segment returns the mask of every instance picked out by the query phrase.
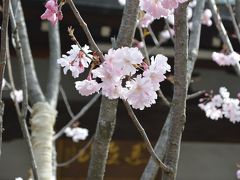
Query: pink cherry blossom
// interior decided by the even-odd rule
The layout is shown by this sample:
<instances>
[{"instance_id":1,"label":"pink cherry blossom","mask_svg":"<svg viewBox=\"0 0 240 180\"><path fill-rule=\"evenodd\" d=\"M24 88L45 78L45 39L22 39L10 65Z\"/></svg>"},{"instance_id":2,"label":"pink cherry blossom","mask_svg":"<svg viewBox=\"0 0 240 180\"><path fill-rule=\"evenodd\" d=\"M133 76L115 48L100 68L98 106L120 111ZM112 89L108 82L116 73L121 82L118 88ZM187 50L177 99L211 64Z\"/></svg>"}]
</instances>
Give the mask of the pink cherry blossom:
<instances>
[{"instance_id":1,"label":"pink cherry blossom","mask_svg":"<svg viewBox=\"0 0 240 180\"><path fill-rule=\"evenodd\" d=\"M149 107L156 102L157 96L156 92L155 92L152 84L150 79L146 77L141 77L141 75L138 75L137 77L130 81L127 81L126 86L129 90L126 95L128 103L131 105L132 105L133 108L142 110L146 107Z\"/></svg>"},{"instance_id":2,"label":"pink cherry blossom","mask_svg":"<svg viewBox=\"0 0 240 180\"><path fill-rule=\"evenodd\" d=\"M153 86L153 88L155 91L159 90L159 83L163 81L166 77L163 75L168 71L170 71L171 67L167 62L168 58L165 56L159 54L154 58L155 57L151 57L151 64L147 70L145 71L144 71L143 75L144 77L148 77L150 79Z\"/></svg>"},{"instance_id":3,"label":"pink cherry blossom","mask_svg":"<svg viewBox=\"0 0 240 180\"><path fill-rule=\"evenodd\" d=\"M76 81L75 83L75 87L79 92L80 94L84 96L88 96L94 93L99 91L101 87L95 80L85 80L81 81Z\"/></svg>"},{"instance_id":4,"label":"pink cherry blossom","mask_svg":"<svg viewBox=\"0 0 240 180\"><path fill-rule=\"evenodd\" d=\"M205 9L202 15L201 20L202 24L209 26L213 25L212 24L211 16L212 18L212 13L210 9Z\"/></svg>"},{"instance_id":5,"label":"pink cherry blossom","mask_svg":"<svg viewBox=\"0 0 240 180\"><path fill-rule=\"evenodd\" d=\"M54 25L56 24L58 20L62 20L63 16L61 10L59 10L57 2L57 0L48 0L46 4L45 5L46 10L45 11L41 16L42 21L43 20L45 19L49 21Z\"/></svg>"},{"instance_id":6,"label":"pink cherry blossom","mask_svg":"<svg viewBox=\"0 0 240 180\"><path fill-rule=\"evenodd\" d=\"M168 16L170 11L169 10L164 8L161 3L161 1L151 0L140 0L140 9L144 11L152 16L156 19L160 19L159 18Z\"/></svg>"},{"instance_id":7,"label":"pink cherry blossom","mask_svg":"<svg viewBox=\"0 0 240 180\"><path fill-rule=\"evenodd\" d=\"M178 1L176 0L162 0L162 6L167 9L174 9L178 7Z\"/></svg>"},{"instance_id":8,"label":"pink cherry blossom","mask_svg":"<svg viewBox=\"0 0 240 180\"><path fill-rule=\"evenodd\" d=\"M75 78L79 77L79 74L84 72L85 68L88 68L91 61L92 55L90 54L91 52L91 50L89 50L89 46L85 45L81 50L77 45L71 45L72 49L66 53L69 55L63 55L61 59L60 57L57 61L57 63L61 65L61 67L64 67L63 71L65 75L69 69L72 73L72 76Z\"/></svg>"},{"instance_id":9,"label":"pink cherry blossom","mask_svg":"<svg viewBox=\"0 0 240 180\"><path fill-rule=\"evenodd\" d=\"M221 87L219 90L219 94L214 95L210 100L207 98L206 102L203 102L199 104L199 107L204 111L205 111L207 117L211 118L209 119L217 120L224 117L228 119L229 119L229 121L233 123L240 122L240 102L238 98L230 98L230 94L225 87Z\"/></svg>"},{"instance_id":10,"label":"pink cherry blossom","mask_svg":"<svg viewBox=\"0 0 240 180\"><path fill-rule=\"evenodd\" d=\"M135 47L136 48L123 47L118 49L117 48L114 60L114 62L122 71L124 75L132 75L136 73L136 69L134 66L134 65L139 64L141 64L143 59L144 58L142 54L139 50L139 49Z\"/></svg>"},{"instance_id":11,"label":"pink cherry blossom","mask_svg":"<svg viewBox=\"0 0 240 180\"><path fill-rule=\"evenodd\" d=\"M218 65L222 66L226 66L235 65L239 63L240 59L240 55L238 53L234 52L230 53L232 54L226 55L222 53L213 52L212 55L213 62L214 60Z\"/></svg>"},{"instance_id":12,"label":"pink cherry blossom","mask_svg":"<svg viewBox=\"0 0 240 180\"><path fill-rule=\"evenodd\" d=\"M147 13L145 13L143 17L140 18L138 23L140 27L145 28L146 28L154 21L154 17Z\"/></svg>"}]
</instances>

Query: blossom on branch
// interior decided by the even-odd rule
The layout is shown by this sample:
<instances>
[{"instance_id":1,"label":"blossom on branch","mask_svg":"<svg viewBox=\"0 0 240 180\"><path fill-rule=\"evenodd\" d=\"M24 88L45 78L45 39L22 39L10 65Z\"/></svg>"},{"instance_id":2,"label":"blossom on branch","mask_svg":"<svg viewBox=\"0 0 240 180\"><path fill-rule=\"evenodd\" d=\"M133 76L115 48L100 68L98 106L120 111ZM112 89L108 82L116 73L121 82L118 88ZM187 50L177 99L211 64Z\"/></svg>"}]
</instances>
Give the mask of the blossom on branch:
<instances>
[{"instance_id":1,"label":"blossom on branch","mask_svg":"<svg viewBox=\"0 0 240 180\"><path fill-rule=\"evenodd\" d=\"M212 55L213 62L214 60L218 65L222 66L226 66L235 65L239 63L240 59L240 55L238 53L234 52L233 52L228 55L226 55L222 53L213 52Z\"/></svg>"},{"instance_id":2,"label":"blossom on branch","mask_svg":"<svg viewBox=\"0 0 240 180\"><path fill-rule=\"evenodd\" d=\"M65 133L67 137L72 137L72 140L75 142L79 142L79 140L85 140L87 138L88 134L88 129L79 127L76 127L72 128L68 127L65 129Z\"/></svg>"},{"instance_id":3,"label":"blossom on branch","mask_svg":"<svg viewBox=\"0 0 240 180\"><path fill-rule=\"evenodd\" d=\"M46 4L45 5L46 10L45 11L41 16L42 21L43 20L47 19L46 20L50 21L53 26L57 23L58 20L62 20L63 19L63 15L60 7L62 7L58 5L57 0L48 0Z\"/></svg>"},{"instance_id":4,"label":"blossom on branch","mask_svg":"<svg viewBox=\"0 0 240 180\"><path fill-rule=\"evenodd\" d=\"M84 72L85 68L88 68L90 63L91 63L92 56L90 53L93 51L89 50L89 46L85 45L85 46L81 48L77 45L71 45L72 49L66 53L69 55L62 55L62 58L57 59L57 63L61 65L61 67L64 67L63 71L65 75L69 69L72 73L72 76L75 78L79 77L79 74Z\"/></svg>"}]
</instances>

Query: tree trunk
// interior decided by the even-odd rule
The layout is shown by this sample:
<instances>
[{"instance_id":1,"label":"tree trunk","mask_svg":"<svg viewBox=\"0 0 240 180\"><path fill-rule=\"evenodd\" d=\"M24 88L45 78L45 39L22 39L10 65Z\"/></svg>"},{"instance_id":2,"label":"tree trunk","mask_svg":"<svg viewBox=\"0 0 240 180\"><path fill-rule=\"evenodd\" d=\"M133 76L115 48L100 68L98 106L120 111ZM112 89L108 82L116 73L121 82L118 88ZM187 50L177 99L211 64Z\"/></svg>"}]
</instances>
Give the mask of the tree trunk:
<instances>
[{"instance_id":1,"label":"tree trunk","mask_svg":"<svg viewBox=\"0 0 240 180\"><path fill-rule=\"evenodd\" d=\"M99 116L98 123L92 148L91 157L88 173L88 180L102 180L104 177L105 168L108 154L108 151L113 132L114 132L116 117L117 108L118 100L110 100L106 97L102 97L102 99ZM123 16L119 32L117 39L117 47L127 46L131 46L132 40L135 33L136 23L138 11L139 1L137 0L127 0L124 10Z\"/></svg>"}]
</instances>

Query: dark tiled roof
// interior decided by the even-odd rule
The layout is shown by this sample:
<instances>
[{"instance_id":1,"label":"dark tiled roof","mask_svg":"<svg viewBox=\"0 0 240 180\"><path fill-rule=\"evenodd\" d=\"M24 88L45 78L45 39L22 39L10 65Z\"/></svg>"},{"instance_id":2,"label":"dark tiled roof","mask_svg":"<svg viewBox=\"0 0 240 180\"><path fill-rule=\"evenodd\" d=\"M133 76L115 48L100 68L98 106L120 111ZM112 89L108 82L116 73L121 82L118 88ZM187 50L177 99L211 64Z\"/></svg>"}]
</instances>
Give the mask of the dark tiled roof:
<instances>
[{"instance_id":1,"label":"dark tiled roof","mask_svg":"<svg viewBox=\"0 0 240 180\"><path fill-rule=\"evenodd\" d=\"M74 0L75 4L78 6L87 6L96 7L105 8L116 9L120 9L124 8L118 3L118 0ZM46 2L46 0L31 0L36 2L38 1L42 2Z\"/></svg>"}]
</instances>

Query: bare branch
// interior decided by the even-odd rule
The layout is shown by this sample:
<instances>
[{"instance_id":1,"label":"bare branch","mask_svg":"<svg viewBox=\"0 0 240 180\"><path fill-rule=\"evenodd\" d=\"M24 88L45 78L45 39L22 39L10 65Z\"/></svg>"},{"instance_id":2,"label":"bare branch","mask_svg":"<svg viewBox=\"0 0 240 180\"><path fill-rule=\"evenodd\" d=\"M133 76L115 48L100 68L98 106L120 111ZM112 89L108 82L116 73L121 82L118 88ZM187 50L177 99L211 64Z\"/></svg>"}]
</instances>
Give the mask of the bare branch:
<instances>
[{"instance_id":1,"label":"bare branch","mask_svg":"<svg viewBox=\"0 0 240 180\"><path fill-rule=\"evenodd\" d=\"M134 124L138 130L142 137L151 156L153 159L159 166L163 171L170 173L172 170L163 163L156 154L150 142L144 129L141 125L132 109L130 105L125 101L123 101L126 108L130 117L132 120Z\"/></svg>"},{"instance_id":2,"label":"bare branch","mask_svg":"<svg viewBox=\"0 0 240 180\"><path fill-rule=\"evenodd\" d=\"M54 142L57 139L62 135L63 135L66 128L69 127L80 118L84 115L97 100L101 95L100 94L96 94L81 110L78 114L77 114L62 128L53 138Z\"/></svg>"},{"instance_id":3,"label":"bare branch","mask_svg":"<svg viewBox=\"0 0 240 180\"><path fill-rule=\"evenodd\" d=\"M65 92L62 86L60 86L60 91L65 105L69 114L72 119L74 118L74 114L69 103Z\"/></svg>"},{"instance_id":4,"label":"bare branch","mask_svg":"<svg viewBox=\"0 0 240 180\"><path fill-rule=\"evenodd\" d=\"M34 66L33 59L30 46L28 37L27 30L24 17L22 8L21 3L19 0L14 0L13 7L14 13L16 10L16 14L14 14L16 19L16 24L18 25L19 37L21 42L23 53L24 60L26 71L27 75L28 73L27 80L28 84L31 84L31 86L28 86L29 97L32 104L36 103L37 102L45 101L45 98L42 91L38 81Z\"/></svg>"},{"instance_id":5,"label":"bare branch","mask_svg":"<svg viewBox=\"0 0 240 180\"><path fill-rule=\"evenodd\" d=\"M47 23L49 24L49 43L50 51L49 49L50 54L49 67L48 81L47 86L47 90L46 99L52 107L56 107L58 98L59 90L59 86L61 74L60 73L60 68L58 64L57 63L57 59L60 58L61 54L59 27L59 25L58 23L53 27L51 23Z\"/></svg>"},{"instance_id":6,"label":"bare branch","mask_svg":"<svg viewBox=\"0 0 240 180\"><path fill-rule=\"evenodd\" d=\"M239 28L237 24L237 22L235 18L235 17L231 4L229 0L227 0L227 1L226 5L230 14L232 21L235 32L239 43L240 43L240 33Z\"/></svg>"},{"instance_id":7,"label":"bare branch","mask_svg":"<svg viewBox=\"0 0 240 180\"><path fill-rule=\"evenodd\" d=\"M187 96L187 100L190 100L196 98L200 96L204 93L206 92L204 91L198 91L198 92L191 94Z\"/></svg>"},{"instance_id":8,"label":"bare branch","mask_svg":"<svg viewBox=\"0 0 240 180\"><path fill-rule=\"evenodd\" d=\"M97 52L100 57L100 58L103 62L104 58L102 52L100 50L94 40L89 30L87 25L83 19L82 18L80 14L72 0L66 0L73 12L79 24L83 29L86 35L91 46L94 50L95 51Z\"/></svg>"},{"instance_id":9,"label":"bare branch","mask_svg":"<svg viewBox=\"0 0 240 180\"><path fill-rule=\"evenodd\" d=\"M19 122L21 127L24 138L26 141L30 155L32 168L34 179L38 180L38 175L36 162L34 157L33 150L28 129L26 122L26 118L28 107L27 85L26 74L23 57L22 46L20 41L19 34L14 16L12 7L10 2L10 16L12 29L13 35L13 39L14 37L16 47L15 48L18 60L20 61L21 82L23 91L23 95L22 110L20 114L20 108L15 98L15 103L14 103L17 110ZM12 81L12 86L14 89L14 82L12 77L12 73L11 68L9 63L9 72L10 78ZM10 58L9 61L10 63Z\"/></svg>"}]
</instances>

